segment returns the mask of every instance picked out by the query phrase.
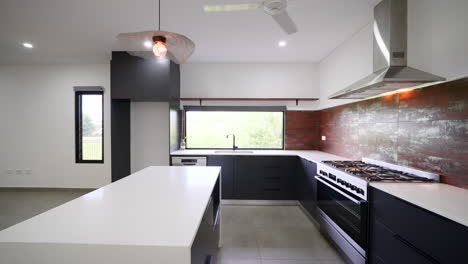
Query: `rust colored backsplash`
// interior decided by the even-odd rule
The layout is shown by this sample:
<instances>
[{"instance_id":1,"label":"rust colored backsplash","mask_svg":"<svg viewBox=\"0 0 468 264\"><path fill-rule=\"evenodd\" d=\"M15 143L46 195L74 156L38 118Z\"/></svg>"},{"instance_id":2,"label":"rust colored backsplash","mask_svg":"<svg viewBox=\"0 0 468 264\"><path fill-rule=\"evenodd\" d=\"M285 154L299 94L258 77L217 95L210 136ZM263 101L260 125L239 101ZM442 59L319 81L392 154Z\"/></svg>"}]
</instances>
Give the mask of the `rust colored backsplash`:
<instances>
[{"instance_id":1,"label":"rust colored backsplash","mask_svg":"<svg viewBox=\"0 0 468 264\"><path fill-rule=\"evenodd\" d=\"M288 111L285 115L285 149L292 150L318 150L320 142L318 141L320 129L320 115L318 111Z\"/></svg>"},{"instance_id":2,"label":"rust colored backsplash","mask_svg":"<svg viewBox=\"0 0 468 264\"><path fill-rule=\"evenodd\" d=\"M364 157L376 159L433 172L440 174L442 182L468 189L468 78L425 88L339 106L315 112L287 112L286 117L286 149L298 149L302 146L312 146L308 149L316 149L352 159L360 159ZM309 120L309 126L296 124L305 120ZM300 145L298 138L306 139L304 145ZM319 140L322 135L327 137L326 141ZM309 131L308 137L305 131L308 127ZM316 123L320 124L317 132Z\"/></svg>"}]
</instances>

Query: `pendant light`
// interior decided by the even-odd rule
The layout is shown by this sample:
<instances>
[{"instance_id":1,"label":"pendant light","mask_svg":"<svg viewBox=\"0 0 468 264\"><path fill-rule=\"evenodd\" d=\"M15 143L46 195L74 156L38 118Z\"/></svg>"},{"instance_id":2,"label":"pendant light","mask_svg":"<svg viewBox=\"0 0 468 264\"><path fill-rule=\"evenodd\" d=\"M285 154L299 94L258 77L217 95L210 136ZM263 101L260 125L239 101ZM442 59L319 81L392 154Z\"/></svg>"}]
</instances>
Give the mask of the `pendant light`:
<instances>
[{"instance_id":1,"label":"pendant light","mask_svg":"<svg viewBox=\"0 0 468 264\"><path fill-rule=\"evenodd\" d=\"M153 30L138 32L122 33L117 36L119 50L127 51L131 55L141 57L147 59L153 59L157 57L164 57L166 56L176 64L184 64L193 53L195 48L194 42L184 35L172 32L165 31L161 31L161 0L158 0L159 11L158 26L158 31ZM153 45L151 46L147 45L149 41Z\"/></svg>"},{"instance_id":2,"label":"pendant light","mask_svg":"<svg viewBox=\"0 0 468 264\"><path fill-rule=\"evenodd\" d=\"M165 57L167 53L166 40L166 38L162 36L153 36L152 41L153 39L153 45L152 49L155 56L160 57ZM161 0L158 0L158 13L159 11L158 20L158 30L161 31Z\"/></svg>"}]
</instances>

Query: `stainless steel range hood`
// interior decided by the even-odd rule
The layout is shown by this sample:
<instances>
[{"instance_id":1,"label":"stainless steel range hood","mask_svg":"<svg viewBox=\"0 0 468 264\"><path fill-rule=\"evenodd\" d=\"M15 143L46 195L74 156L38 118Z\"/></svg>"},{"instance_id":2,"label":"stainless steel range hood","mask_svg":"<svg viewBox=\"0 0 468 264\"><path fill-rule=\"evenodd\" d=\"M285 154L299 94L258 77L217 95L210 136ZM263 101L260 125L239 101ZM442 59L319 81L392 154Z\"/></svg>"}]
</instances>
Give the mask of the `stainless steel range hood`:
<instances>
[{"instance_id":1,"label":"stainless steel range hood","mask_svg":"<svg viewBox=\"0 0 468 264\"><path fill-rule=\"evenodd\" d=\"M383 0L374 9L373 35L374 39L373 48L373 64L374 72L367 77L330 96L329 99L362 99L397 90L404 88L410 88L421 85L445 80L444 78L422 71L407 66L407 0Z\"/></svg>"}]
</instances>

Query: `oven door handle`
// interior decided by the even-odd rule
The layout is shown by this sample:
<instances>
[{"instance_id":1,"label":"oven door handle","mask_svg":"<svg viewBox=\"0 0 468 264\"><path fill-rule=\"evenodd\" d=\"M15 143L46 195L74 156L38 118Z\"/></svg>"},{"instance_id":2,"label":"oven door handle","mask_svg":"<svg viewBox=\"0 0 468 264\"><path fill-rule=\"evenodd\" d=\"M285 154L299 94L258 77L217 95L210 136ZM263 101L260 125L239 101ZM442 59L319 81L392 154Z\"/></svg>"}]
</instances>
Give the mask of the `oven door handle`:
<instances>
[{"instance_id":1,"label":"oven door handle","mask_svg":"<svg viewBox=\"0 0 468 264\"><path fill-rule=\"evenodd\" d=\"M316 179L322 183L326 185L335 191L339 193L347 198L353 202L357 204L360 204L367 201L364 200L358 200L354 198L337 188L332 185L326 181L324 180L319 176L315 176Z\"/></svg>"}]
</instances>

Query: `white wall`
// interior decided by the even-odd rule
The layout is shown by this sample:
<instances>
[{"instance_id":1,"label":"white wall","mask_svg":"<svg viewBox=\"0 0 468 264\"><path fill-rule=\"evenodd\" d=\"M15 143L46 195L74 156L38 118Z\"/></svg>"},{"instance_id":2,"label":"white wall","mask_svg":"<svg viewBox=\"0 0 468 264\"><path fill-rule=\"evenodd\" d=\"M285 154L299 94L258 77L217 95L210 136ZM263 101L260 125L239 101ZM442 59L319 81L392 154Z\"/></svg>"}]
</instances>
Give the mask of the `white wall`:
<instances>
[{"instance_id":1,"label":"white wall","mask_svg":"<svg viewBox=\"0 0 468 264\"><path fill-rule=\"evenodd\" d=\"M468 9L468 0L408 0L408 11L409 15L408 20L409 25L408 34L408 65L445 77L450 80L468 76L468 17L467 13Z\"/></svg>"},{"instance_id":2,"label":"white wall","mask_svg":"<svg viewBox=\"0 0 468 264\"><path fill-rule=\"evenodd\" d=\"M194 63L190 64L181 65L181 97L188 98L281 98L319 98L318 64L244 64L238 63L232 64L210 63ZM296 104L291 102L240 102L224 101L222 102L205 102L205 105L213 104L234 105L255 105ZM300 103L304 106L311 103Z\"/></svg>"},{"instance_id":3,"label":"white wall","mask_svg":"<svg viewBox=\"0 0 468 264\"><path fill-rule=\"evenodd\" d=\"M468 24L468 17L465 13L468 9L468 0L448 0L444 1L434 0L408 0L408 65L446 78L450 80L468 76L468 36L466 28ZM372 28L370 22L368 25L336 49L319 64L320 80L320 109L326 108L356 101L354 100L327 100L328 96L344 88L372 72Z\"/></svg>"},{"instance_id":4,"label":"white wall","mask_svg":"<svg viewBox=\"0 0 468 264\"><path fill-rule=\"evenodd\" d=\"M50 187L73 188L95 188L111 183L110 134L110 66L105 65L14 66L0 66L0 187ZM75 164L74 86L103 86L105 90L104 127L104 164ZM7 170L22 170L21 175L7 174ZM25 175L24 170L32 170L30 175Z\"/></svg>"},{"instance_id":5,"label":"white wall","mask_svg":"<svg viewBox=\"0 0 468 264\"><path fill-rule=\"evenodd\" d=\"M149 166L160 165L169 165L169 103L165 102L131 102L131 172L133 173Z\"/></svg>"},{"instance_id":6,"label":"white wall","mask_svg":"<svg viewBox=\"0 0 468 264\"><path fill-rule=\"evenodd\" d=\"M328 99L329 96L353 83L361 78L365 77L373 72L372 50L372 25L370 23L337 48L320 63L319 71L320 81L320 94L319 109L327 108L356 101L347 99Z\"/></svg>"}]
</instances>

